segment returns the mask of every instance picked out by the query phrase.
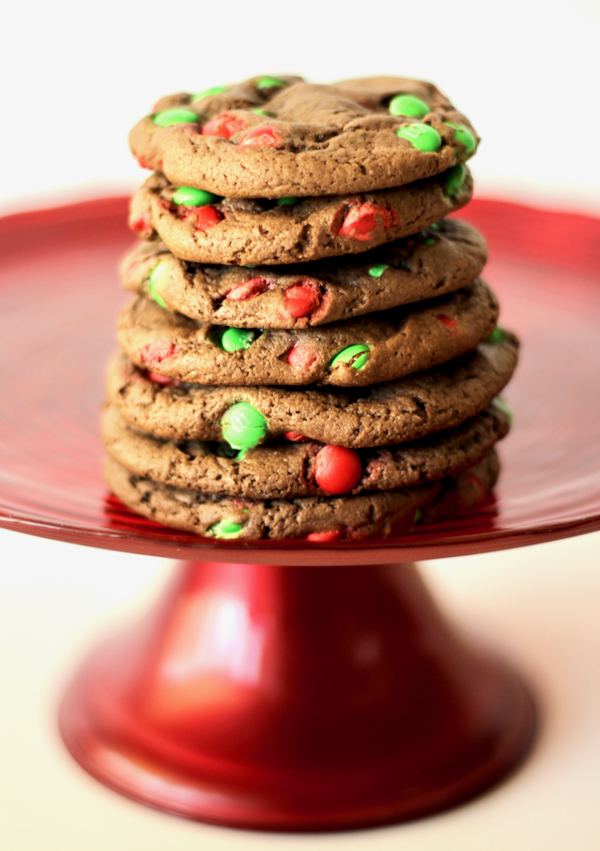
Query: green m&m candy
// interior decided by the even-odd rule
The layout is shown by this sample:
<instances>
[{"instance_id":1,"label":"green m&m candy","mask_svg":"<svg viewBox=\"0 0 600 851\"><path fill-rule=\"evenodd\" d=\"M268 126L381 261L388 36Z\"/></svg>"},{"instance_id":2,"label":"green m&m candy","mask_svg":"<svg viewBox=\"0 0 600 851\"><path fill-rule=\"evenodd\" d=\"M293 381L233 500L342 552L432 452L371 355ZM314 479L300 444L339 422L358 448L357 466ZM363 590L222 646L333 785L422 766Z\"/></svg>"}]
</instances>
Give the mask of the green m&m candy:
<instances>
[{"instance_id":1,"label":"green m&m candy","mask_svg":"<svg viewBox=\"0 0 600 851\"><path fill-rule=\"evenodd\" d=\"M435 244L437 240L433 237L428 237L424 239L424 243L422 243L426 246L429 246Z\"/></svg>"},{"instance_id":2,"label":"green m&m candy","mask_svg":"<svg viewBox=\"0 0 600 851\"><path fill-rule=\"evenodd\" d=\"M282 206L293 205L297 203L298 199L297 197L285 197L283 198L278 198L275 202L277 206Z\"/></svg>"},{"instance_id":3,"label":"green m&m candy","mask_svg":"<svg viewBox=\"0 0 600 851\"><path fill-rule=\"evenodd\" d=\"M238 536L245 524L238 524L231 520L225 519L215 524L206 531L205 535L223 539L234 538Z\"/></svg>"},{"instance_id":4,"label":"green m&m candy","mask_svg":"<svg viewBox=\"0 0 600 851\"><path fill-rule=\"evenodd\" d=\"M475 138L469 129L463 125L452 123L454 122L443 122L454 130L454 139L463 145L465 149L465 153L468 157L473 152L476 146Z\"/></svg>"},{"instance_id":5,"label":"green m&m candy","mask_svg":"<svg viewBox=\"0 0 600 851\"><path fill-rule=\"evenodd\" d=\"M511 410L504 399L499 395L494 398L493 403L497 408L505 414L508 420L509 426L512 425L513 415Z\"/></svg>"},{"instance_id":6,"label":"green m&m candy","mask_svg":"<svg viewBox=\"0 0 600 851\"><path fill-rule=\"evenodd\" d=\"M257 108L253 109L252 108L252 113L255 114L267 117L274 117L274 114L265 110Z\"/></svg>"},{"instance_id":7,"label":"green m&m candy","mask_svg":"<svg viewBox=\"0 0 600 851\"><path fill-rule=\"evenodd\" d=\"M397 132L397 136L410 142L416 148L425 152L434 152L438 151L442 143L441 137L437 130L429 125L421 123L414 123L400 128Z\"/></svg>"},{"instance_id":8,"label":"green m&m candy","mask_svg":"<svg viewBox=\"0 0 600 851\"><path fill-rule=\"evenodd\" d=\"M229 87L225 86L214 86L203 91L199 93L194 94L191 98L191 102L197 102L206 98L211 97L229 90Z\"/></svg>"},{"instance_id":9,"label":"green m&m candy","mask_svg":"<svg viewBox=\"0 0 600 851\"><path fill-rule=\"evenodd\" d=\"M358 370L365 366L369 357L370 347L364 344L354 344L342 350L334 357L330 363L331 368L335 367L338 363L343 363L350 364L354 369Z\"/></svg>"},{"instance_id":10,"label":"green m&m candy","mask_svg":"<svg viewBox=\"0 0 600 851\"><path fill-rule=\"evenodd\" d=\"M464 166L459 164L447 170L445 174L445 188L446 194L450 197L456 196L464 184L466 176L466 170Z\"/></svg>"},{"instance_id":11,"label":"green m&m candy","mask_svg":"<svg viewBox=\"0 0 600 851\"><path fill-rule=\"evenodd\" d=\"M389 268L390 265L383 263L373 265L369 268L368 273L371 277L379 278L384 274L385 270Z\"/></svg>"},{"instance_id":12,"label":"green m&m candy","mask_svg":"<svg viewBox=\"0 0 600 851\"><path fill-rule=\"evenodd\" d=\"M260 78L255 84L256 88L260 90L265 90L275 88L281 88L286 87L288 83L278 78L269 76L265 76Z\"/></svg>"},{"instance_id":13,"label":"green m&m candy","mask_svg":"<svg viewBox=\"0 0 600 851\"><path fill-rule=\"evenodd\" d=\"M214 450L214 454L219 457L230 459L237 458L238 454L238 450L235 449L225 443L218 443Z\"/></svg>"},{"instance_id":14,"label":"green m&m candy","mask_svg":"<svg viewBox=\"0 0 600 851\"><path fill-rule=\"evenodd\" d=\"M260 444L264 439L268 430L268 422L262 413L246 402L237 402L227 410L221 422L223 439L231 446L243 452Z\"/></svg>"},{"instance_id":15,"label":"green m&m candy","mask_svg":"<svg viewBox=\"0 0 600 851\"><path fill-rule=\"evenodd\" d=\"M175 108L163 111L153 115L152 119L154 123L161 127L168 127L172 125L183 123L196 123L198 120L198 114L190 110L179 108Z\"/></svg>"},{"instance_id":16,"label":"green m&m candy","mask_svg":"<svg viewBox=\"0 0 600 851\"><path fill-rule=\"evenodd\" d=\"M148 281L149 283L149 293L152 299L159 304L162 308L166 308L165 303L158 291L158 287L163 280L167 269L167 261L161 261L153 268L149 275Z\"/></svg>"},{"instance_id":17,"label":"green m&m candy","mask_svg":"<svg viewBox=\"0 0 600 851\"><path fill-rule=\"evenodd\" d=\"M402 94L394 97L389 104L389 111L391 115L407 117L422 118L431 111L429 105L419 97L407 94Z\"/></svg>"},{"instance_id":18,"label":"green m&m candy","mask_svg":"<svg viewBox=\"0 0 600 851\"><path fill-rule=\"evenodd\" d=\"M206 206L220 200L218 196L206 191L189 187L179 187L172 197L173 203L183 206L195 207Z\"/></svg>"},{"instance_id":19,"label":"green m&m candy","mask_svg":"<svg viewBox=\"0 0 600 851\"><path fill-rule=\"evenodd\" d=\"M422 512L421 508L417 508L414 515L413 522L413 526L417 524L418 524L422 517Z\"/></svg>"},{"instance_id":20,"label":"green m&m candy","mask_svg":"<svg viewBox=\"0 0 600 851\"><path fill-rule=\"evenodd\" d=\"M222 348L227 352L232 352L249 348L255 338L255 331L252 329L227 328L222 334L220 343Z\"/></svg>"},{"instance_id":21,"label":"green m&m candy","mask_svg":"<svg viewBox=\"0 0 600 851\"><path fill-rule=\"evenodd\" d=\"M506 338L506 332L500 326L496 326L489 337L488 336L487 342L494 344L498 344L503 342Z\"/></svg>"}]
</instances>

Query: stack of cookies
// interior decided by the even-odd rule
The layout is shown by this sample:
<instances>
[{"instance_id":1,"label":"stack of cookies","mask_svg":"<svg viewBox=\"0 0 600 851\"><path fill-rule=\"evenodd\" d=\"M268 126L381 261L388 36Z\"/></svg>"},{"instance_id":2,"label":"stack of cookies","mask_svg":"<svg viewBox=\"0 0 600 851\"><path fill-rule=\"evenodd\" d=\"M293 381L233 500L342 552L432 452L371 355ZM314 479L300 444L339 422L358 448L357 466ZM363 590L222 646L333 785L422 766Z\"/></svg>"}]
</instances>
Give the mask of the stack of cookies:
<instances>
[{"instance_id":1,"label":"stack of cookies","mask_svg":"<svg viewBox=\"0 0 600 851\"><path fill-rule=\"evenodd\" d=\"M120 354L110 366L103 428L108 486L133 510L169 526L224 539L293 538L325 542L406 533L416 524L442 520L471 509L487 497L499 473L494 444L508 432L509 416L497 397L516 367L518 346L515 336L497 327L498 299L479 276L486 261L486 243L472 226L445 217L470 201L473 181L465 164L479 142L471 125L432 84L397 78L353 80L331 85L312 85L296 77L259 77L240 84L164 98L132 131L129 142L140 164L154 172L132 199L130 226L142 239L122 263L122 278L137 298L119 317Z\"/></svg>"}]
</instances>

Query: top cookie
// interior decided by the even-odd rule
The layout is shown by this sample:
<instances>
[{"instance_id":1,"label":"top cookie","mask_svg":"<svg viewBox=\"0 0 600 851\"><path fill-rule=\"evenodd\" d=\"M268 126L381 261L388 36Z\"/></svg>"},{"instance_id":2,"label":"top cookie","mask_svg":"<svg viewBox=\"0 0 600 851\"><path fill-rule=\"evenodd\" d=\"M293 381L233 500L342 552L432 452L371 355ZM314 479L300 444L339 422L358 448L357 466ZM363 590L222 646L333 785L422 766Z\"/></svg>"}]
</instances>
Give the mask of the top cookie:
<instances>
[{"instance_id":1,"label":"top cookie","mask_svg":"<svg viewBox=\"0 0 600 851\"><path fill-rule=\"evenodd\" d=\"M136 124L129 136L130 147L142 166L164 173L173 184L207 190L218 195L241 198L277 198L354 193L399 186L440 173L474 155L479 139L468 120L430 83L402 78L386 77L343 81L332 85L312 85L297 77L257 77L240 84L217 86L195 94L180 93L158 100L153 113Z\"/></svg>"}]
</instances>

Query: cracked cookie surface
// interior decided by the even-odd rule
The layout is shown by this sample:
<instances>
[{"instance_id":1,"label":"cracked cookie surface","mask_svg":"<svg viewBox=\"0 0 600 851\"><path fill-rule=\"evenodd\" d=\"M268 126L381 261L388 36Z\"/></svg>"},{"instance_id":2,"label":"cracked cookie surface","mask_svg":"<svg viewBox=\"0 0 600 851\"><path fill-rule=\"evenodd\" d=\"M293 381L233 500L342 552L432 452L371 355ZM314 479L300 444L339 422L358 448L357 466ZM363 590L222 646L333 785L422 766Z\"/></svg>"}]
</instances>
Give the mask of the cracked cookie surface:
<instances>
[{"instance_id":1,"label":"cracked cookie surface","mask_svg":"<svg viewBox=\"0 0 600 851\"><path fill-rule=\"evenodd\" d=\"M458 187L453 182L453 171L399 187L354 195L331 195L295 199L295 203L281 205L262 199L243 199L228 197L210 197L210 193L183 192L158 173L149 177L132 198L129 223L132 230L145 239L160 238L177 257L187 261L242 266L262 264L271 265L302 263L327 257L361 253L378 246L419 232L444 216L463 207L471 199L473 184L467 167L460 166L462 178Z\"/></svg>"},{"instance_id":2,"label":"cracked cookie surface","mask_svg":"<svg viewBox=\"0 0 600 851\"><path fill-rule=\"evenodd\" d=\"M308 385L313 384L355 387L391 381L445 362L472 350L492 333L496 325L499 309L496 297L484 281L478 280L466 288L439 298L364 317L307 329L246 329L210 325L169 312L150 299L140 296L120 314L118 325L118 339L123 350L137 366L178 381L219 385Z\"/></svg>"},{"instance_id":3,"label":"cracked cookie surface","mask_svg":"<svg viewBox=\"0 0 600 851\"><path fill-rule=\"evenodd\" d=\"M304 538L317 542L354 541L375 535L383 537L403 534L411 530L416 523L438 522L472 510L487 497L498 477L499 465L497 454L493 451L478 464L454 477L448 476L438 482L383 492L341 497L306 497L289 500L253 500L216 496L193 490L176 488L136 476L110 458L105 463L105 477L110 488L132 510L159 523L208 537L243 540L265 538L277 539Z\"/></svg>"},{"instance_id":4,"label":"cracked cookie surface","mask_svg":"<svg viewBox=\"0 0 600 851\"><path fill-rule=\"evenodd\" d=\"M220 86L196 94L181 93L159 99L152 113L136 123L129 136L130 147L142 166L165 173L171 182L237 198L302 196L362 192L402 185L437 174L474 155L479 139L469 121L430 83L403 78L385 77L344 81L330 85L309 84L298 77L254 78L239 84Z\"/></svg>"},{"instance_id":5,"label":"cracked cookie surface","mask_svg":"<svg viewBox=\"0 0 600 851\"><path fill-rule=\"evenodd\" d=\"M130 427L113 406L107 406L103 414L102 435L108 454L122 466L138 476L175 487L200 490L205 493L244 497L252 499L328 495L331 491L320 485L318 457L324 447L322 443L281 441L251 449L240 459L232 455L227 444L192 441L180 442L164 440ZM509 430L508 416L499 405L492 404L476 417L453 429L408 444L358 451L360 466L355 483L351 481L347 491L355 494L366 491L390 490L435 481L447 475L454 475L480 462Z\"/></svg>"},{"instance_id":6,"label":"cracked cookie surface","mask_svg":"<svg viewBox=\"0 0 600 851\"><path fill-rule=\"evenodd\" d=\"M159 241L140 241L121 262L121 274L125 288L154 298L170 310L198 320L220 325L250 328L297 328L320 325L420 301L455 291L471 283L481 272L487 259L487 249L484 238L472 226L454 219L444 219L416 234L349 258L337 258L281 267L257 267L253 269L220 265L202 265L179 260Z\"/></svg>"},{"instance_id":7,"label":"cracked cookie surface","mask_svg":"<svg viewBox=\"0 0 600 851\"><path fill-rule=\"evenodd\" d=\"M503 332L500 340L483 342L474 351L432 369L414 374L400 380L370 387L345 390L333 388L295 390L285 387L214 387L195 384L163 385L153 380L121 354L109 366L108 397L129 424L161 437L182 440L226 441L236 448L253 448L245 443L236 445L237 437L249 435L255 445L292 431L319 442L354 448L387 445L416 439L457 425L481 412L501 392L517 365L518 341L510 332Z\"/></svg>"}]
</instances>

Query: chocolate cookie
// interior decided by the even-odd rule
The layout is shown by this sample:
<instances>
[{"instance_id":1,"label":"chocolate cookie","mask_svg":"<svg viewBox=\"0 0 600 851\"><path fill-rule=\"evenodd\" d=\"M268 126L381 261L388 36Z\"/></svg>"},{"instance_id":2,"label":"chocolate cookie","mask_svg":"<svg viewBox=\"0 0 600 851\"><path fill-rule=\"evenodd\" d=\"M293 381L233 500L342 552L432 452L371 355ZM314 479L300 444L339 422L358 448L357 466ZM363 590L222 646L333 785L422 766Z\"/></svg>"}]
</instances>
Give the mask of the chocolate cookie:
<instances>
[{"instance_id":1,"label":"chocolate cookie","mask_svg":"<svg viewBox=\"0 0 600 851\"><path fill-rule=\"evenodd\" d=\"M125 287L149 296L168 309L201 321L241 328L286 328L316 326L427 299L454 291L472 282L481 272L487 259L487 249L483 237L471 226L453 219L443 219L419 233L349 258L337 258L283 267L262 267L250 269L220 265L201 265L179 260L159 241L138 243L121 263L121 273Z\"/></svg>"},{"instance_id":2,"label":"chocolate cookie","mask_svg":"<svg viewBox=\"0 0 600 851\"><path fill-rule=\"evenodd\" d=\"M312 85L297 77L257 77L243 83L216 87L194 94L181 93L158 100L153 113L140 121L130 133L129 143L141 166L162 172L174 183L239 198L301 196L363 192L400 185L437 174L473 155L479 140L471 125L432 84L403 78L386 77L345 81L331 85Z\"/></svg>"},{"instance_id":3,"label":"chocolate cookie","mask_svg":"<svg viewBox=\"0 0 600 851\"><path fill-rule=\"evenodd\" d=\"M395 188L357 195L332 195L291 199L292 203L281 204L263 199L220 198L205 191L170 185L160 174L153 174L133 196L129 220L132 230L147 240L159 237L177 257L188 261L242 266L261 264L276 265L310 261L332 256L361 253L377 246L415 233L468 203L472 194L472 179L467 167L460 165L438 176Z\"/></svg>"},{"instance_id":4,"label":"chocolate cookie","mask_svg":"<svg viewBox=\"0 0 600 851\"><path fill-rule=\"evenodd\" d=\"M517 362L518 342L510 332L496 332L472 352L438 367L389 383L341 392L338 388L297 390L280 387L211 387L194 384L164 385L152 379L121 354L109 366L108 385L109 398L129 424L161 437L180 440L224 440L238 450L248 450L268 439L294 432L320 442L354 448L387 445L417 439L431 433L456 426L485 409L511 377Z\"/></svg>"},{"instance_id":5,"label":"chocolate cookie","mask_svg":"<svg viewBox=\"0 0 600 851\"><path fill-rule=\"evenodd\" d=\"M192 490L175 488L136 476L110 458L105 465L105 477L110 488L125 504L138 513L162 524L206 536L224 539L303 538L317 542L356 540L375 535L382 536L405 534L418 522L443 520L472 509L488 495L497 479L499 466L496 454L493 450L479 465L454 477L447 477L440 482L363 495L339 497L307 497L290 500L252 500L216 496Z\"/></svg>"},{"instance_id":6,"label":"chocolate cookie","mask_svg":"<svg viewBox=\"0 0 600 851\"><path fill-rule=\"evenodd\" d=\"M128 426L115 408L110 405L105 409L102 424L102 435L108 454L123 467L140 477L179 488L200 490L204 493L246 497L251 499L280 498L390 490L412 486L454 475L482 460L508 431L510 419L500 406L492 404L478 416L453 429L410 443L376 449L353 450L314 442L276 442L249 450L240 460L227 444L205 443L197 441L166 441Z\"/></svg>"},{"instance_id":7,"label":"chocolate cookie","mask_svg":"<svg viewBox=\"0 0 600 851\"><path fill-rule=\"evenodd\" d=\"M248 329L209 325L169 312L150 299L140 296L121 313L118 324L120 346L133 362L169 378L192 383L227 385L289 385L328 384L347 387L364 386L390 381L445 362L472 350L492 333L496 325L499 309L496 297L485 283L479 280L464 289L433 300L351 320L308 329Z\"/></svg>"}]
</instances>

